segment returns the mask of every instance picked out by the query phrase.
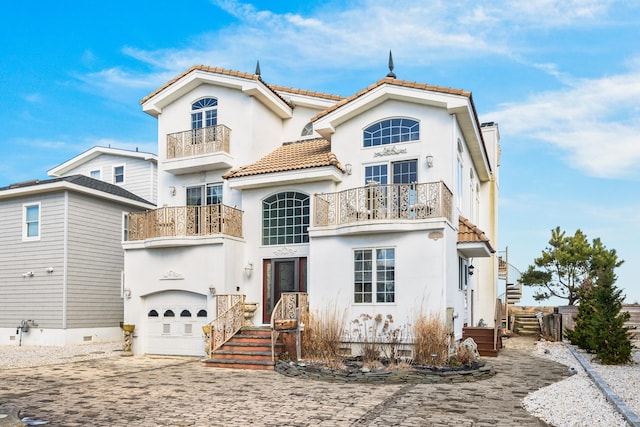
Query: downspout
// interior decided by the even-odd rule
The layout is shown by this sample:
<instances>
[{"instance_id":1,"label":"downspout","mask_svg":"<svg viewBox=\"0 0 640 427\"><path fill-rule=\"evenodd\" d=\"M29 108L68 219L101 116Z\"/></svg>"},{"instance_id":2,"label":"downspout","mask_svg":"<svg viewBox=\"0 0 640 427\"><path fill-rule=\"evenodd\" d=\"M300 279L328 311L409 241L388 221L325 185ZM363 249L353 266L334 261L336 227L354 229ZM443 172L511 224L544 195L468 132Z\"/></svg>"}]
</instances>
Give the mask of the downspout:
<instances>
[{"instance_id":1,"label":"downspout","mask_svg":"<svg viewBox=\"0 0 640 427\"><path fill-rule=\"evenodd\" d=\"M67 293L68 289L67 283L68 273L68 239L69 207L68 209L69 202L68 198L69 192L65 190L64 203L64 210L63 233L63 263L62 304L62 314L63 318L62 325L63 330L66 331L67 327L67 311L68 297Z\"/></svg>"}]
</instances>

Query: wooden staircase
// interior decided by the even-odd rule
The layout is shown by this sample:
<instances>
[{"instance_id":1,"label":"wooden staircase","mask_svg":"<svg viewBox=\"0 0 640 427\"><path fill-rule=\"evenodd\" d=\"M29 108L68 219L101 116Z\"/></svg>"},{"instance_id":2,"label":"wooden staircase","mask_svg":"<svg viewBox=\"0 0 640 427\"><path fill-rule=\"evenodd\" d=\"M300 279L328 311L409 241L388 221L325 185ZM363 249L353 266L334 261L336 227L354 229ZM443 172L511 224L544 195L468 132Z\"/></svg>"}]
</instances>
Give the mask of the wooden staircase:
<instances>
[{"instance_id":1,"label":"wooden staircase","mask_svg":"<svg viewBox=\"0 0 640 427\"><path fill-rule=\"evenodd\" d=\"M472 338L476 344L480 356L487 357L497 357L500 349L502 346L501 335L498 333L498 341L494 347L494 328L490 327L464 327L462 339Z\"/></svg>"},{"instance_id":2,"label":"wooden staircase","mask_svg":"<svg viewBox=\"0 0 640 427\"><path fill-rule=\"evenodd\" d=\"M539 321L535 313L518 313L514 315L514 324L513 331L520 335L537 335L541 333Z\"/></svg>"},{"instance_id":3,"label":"wooden staircase","mask_svg":"<svg viewBox=\"0 0 640 427\"><path fill-rule=\"evenodd\" d=\"M271 327L244 327L228 341L212 353L210 358L206 358L201 361L204 366L210 367L261 370L274 370L275 363L272 359L271 346ZM275 348L276 360L284 348L282 342L277 342Z\"/></svg>"}]
</instances>

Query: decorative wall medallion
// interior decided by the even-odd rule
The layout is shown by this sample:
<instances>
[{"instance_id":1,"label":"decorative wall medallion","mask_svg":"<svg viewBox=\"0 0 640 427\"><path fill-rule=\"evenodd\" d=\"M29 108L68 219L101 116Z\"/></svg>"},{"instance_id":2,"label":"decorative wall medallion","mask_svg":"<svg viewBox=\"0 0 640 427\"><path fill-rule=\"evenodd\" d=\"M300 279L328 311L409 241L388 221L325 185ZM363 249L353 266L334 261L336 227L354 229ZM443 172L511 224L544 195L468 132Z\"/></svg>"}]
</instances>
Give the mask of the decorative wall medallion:
<instances>
[{"instance_id":1,"label":"decorative wall medallion","mask_svg":"<svg viewBox=\"0 0 640 427\"><path fill-rule=\"evenodd\" d=\"M400 149L395 146L392 147L385 147L382 151L374 153L374 157L378 157L394 155L405 154L408 150L405 148Z\"/></svg>"},{"instance_id":2,"label":"decorative wall medallion","mask_svg":"<svg viewBox=\"0 0 640 427\"><path fill-rule=\"evenodd\" d=\"M297 253L297 249L296 249L284 247L273 251L274 255L282 257L283 256L292 256L296 254Z\"/></svg>"},{"instance_id":3,"label":"decorative wall medallion","mask_svg":"<svg viewBox=\"0 0 640 427\"><path fill-rule=\"evenodd\" d=\"M160 280L183 280L184 278L182 274L170 270L162 274Z\"/></svg>"},{"instance_id":4,"label":"decorative wall medallion","mask_svg":"<svg viewBox=\"0 0 640 427\"><path fill-rule=\"evenodd\" d=\"M435 232L430 232L428 236L429 238L437 241L439 239L444 237L443 233L438 231L433 231Z\"/></svg>"}]
</instances>

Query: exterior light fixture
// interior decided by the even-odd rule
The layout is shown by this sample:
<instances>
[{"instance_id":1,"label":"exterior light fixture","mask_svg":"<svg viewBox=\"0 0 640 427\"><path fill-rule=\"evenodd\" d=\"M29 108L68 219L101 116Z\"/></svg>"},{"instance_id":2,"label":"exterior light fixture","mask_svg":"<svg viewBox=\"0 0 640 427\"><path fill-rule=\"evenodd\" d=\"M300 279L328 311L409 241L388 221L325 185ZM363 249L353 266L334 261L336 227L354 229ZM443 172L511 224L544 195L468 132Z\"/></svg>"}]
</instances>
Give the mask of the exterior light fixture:
<instances>
[{"instance_id":1,"label":"exterior light fixture","mask_svg":"<svg viewBox=\"0 0 640 427\"><path fill-rule=\"evenodd\" d=\"M170 186L169 188L169 192L170 196L175 196L176 192L176 187L174 186Z\"/></svg>"},{"instance_id":2,"label":"exterior light fixture","mask_svg":"<svg viewBox=\"0 0 640 427\"><path fill-rule=\"evenodd\" d=\"M468 272L469 276L473 275L474 273L475 268L472 263L468 268Z\"/></svg>"},{"instance_id":3,"label":"exterior light fixture","mask_svg":"<svg viewBox=\"0 0 640 427\"><path fill-rule=\"evenodd\" d=\"M123 291L123 294L125 298L130 299L131 297L131 290L129 288L125 288Z\"/></svg>"},{"instance_id":4,"label":"exterior light fixture","mask_svg":"<svg viewBox=\"0 0 640 427\"><path fill-rule=\"evenodd\" d=\"M47 273L53 273L54 269L53 267L49 267L46 269Z\"/></svg>"},{"instance_id":5,"label":"exterior light fixture","mask_svg":"<svg viewBox=\"0 0 640 427\"><path fill-rule=\"evenodd\" d=\"M244 271L247 278L250 278L252 274L253 270L253 266L252 262L250 262L244 267Z\"/></svg>"},{"instance_id":6,"label":"exterior light fixture","mask_svg":"<svg viewBox=\"0 0 640 427\"><path fill-rule=\"evenodd\" d=\"M345 169L347 174L350 175L352 174L352 165L351 163L347 163L346 165L345 163Z\"/></svg>"},{"instance_id":7,"label":"exterior light fixture","mask_svg":"<svg viewBox=\"0 0 640 427\"><path fill-rule=\"evenodd\" d=\"M214 286L210 286L209 289L210 294L212 297L216 295L216 288Z\"/></svg>"},{"instance_id":8,"label":"exterior light fixture","mask_svg":"<svg viewBox=\"0 0 640 427\"><path fill-rule=\"evenodd\" d=\"M429 154L426 157L426 164L429 168L433 167L433 163L434 159L433 155Z\"/></svg>"}]
</instances>

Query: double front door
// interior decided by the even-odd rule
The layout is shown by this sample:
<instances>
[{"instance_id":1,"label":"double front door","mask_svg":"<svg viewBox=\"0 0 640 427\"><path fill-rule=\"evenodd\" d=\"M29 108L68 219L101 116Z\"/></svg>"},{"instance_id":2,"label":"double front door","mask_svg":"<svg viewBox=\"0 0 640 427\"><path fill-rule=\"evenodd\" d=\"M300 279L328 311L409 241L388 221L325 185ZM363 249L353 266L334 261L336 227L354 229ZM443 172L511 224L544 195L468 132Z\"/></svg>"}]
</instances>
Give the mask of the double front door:
<instances>
[{"instance_id":1,"label":"double front door","mask_svg":"<svg viewBox=\"0 0 640 427\"><path fill-rule=\"evenodd\" d=\"M272 310L280 299L282 293L291 292L307 292L307 257L301 257L299 258L287 258L267 259L263 260L263 323L270 323Z\"/></svg>"}]
</instances>

